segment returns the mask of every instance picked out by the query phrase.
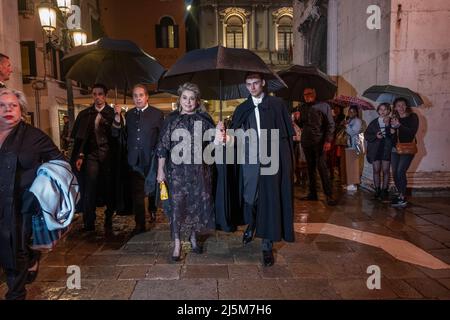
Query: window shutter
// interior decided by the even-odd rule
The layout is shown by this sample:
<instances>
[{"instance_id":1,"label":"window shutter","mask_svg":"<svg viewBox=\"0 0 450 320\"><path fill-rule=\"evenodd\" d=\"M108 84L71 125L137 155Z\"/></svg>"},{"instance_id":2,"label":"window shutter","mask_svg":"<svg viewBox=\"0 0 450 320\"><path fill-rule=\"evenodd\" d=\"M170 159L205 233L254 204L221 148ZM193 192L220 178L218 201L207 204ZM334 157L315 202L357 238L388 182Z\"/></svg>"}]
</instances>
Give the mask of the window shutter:
<instances>
[{"instance_id":1,"label":"window shutter","mask_svg":"<svg viewBox=\"0 0 450 320\"><path fill-rule=\"evenodd\" d=\"M155 24L155 32L156 48L161 48L162 46L162 36L161 25L157 24L156 26Z\"/></svg>"},{"instance_id":2,"label":"window shutter","mask_svg":"<svg viewBox=\"0 0 450 320\"><path fill-rule=\"evenodd\" d=\"M172 26L174 27L174 48L179 48L179 26L177 25Z\"/></svg>"}]
</instances>

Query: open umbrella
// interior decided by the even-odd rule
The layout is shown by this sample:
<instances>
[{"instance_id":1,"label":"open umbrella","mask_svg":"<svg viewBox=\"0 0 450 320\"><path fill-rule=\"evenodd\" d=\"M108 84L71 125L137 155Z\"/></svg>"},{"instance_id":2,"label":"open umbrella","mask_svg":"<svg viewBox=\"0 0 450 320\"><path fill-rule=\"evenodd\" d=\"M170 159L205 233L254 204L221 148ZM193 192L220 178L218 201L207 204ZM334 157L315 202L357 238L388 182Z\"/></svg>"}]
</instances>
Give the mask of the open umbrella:
<instances>
[{"instance_id":1,"label":"open umbrella","mask_svg":"<svg viewBox=\"0 0 450 320\"><path fill-rule=\"evenodd\" d=\"M139 83L148 84L156 83L164 71L164 69L157 60L145 52L134 43L127 40L118 40L107 38L102 38L98 40L75 48L67 55L63 59L63 67L66 72L66 77L73 80L80 82L85 85L91 86L96 83L102 83L109 88L122 89L125 91L130 88Z\"/></svg>"},{"instance_id":2,"label":"open umbrella","mask_svg":"<svg viewBox=\"0 0 450 320\"><path fill-rule=\"evenodd\" d=\"M337 105L343 107L348 107L352 105L356 105L360 110L374 110L376 109L374 105L369 102L362 99L356 97L340 95L334 99L327 101L334 105Z\"/></svg>"},{"instance_id":3,"label":"open umbrella","mask_svg":"<svg viewBox=\"0 0 450 320\"><path fill-rule=\"evenodd\" d=\"M316 90L317 100L322 101L329 100L333 98L337 90L337 86L333 80L329 76L313 66L306 66L294 65L287 69L277 73L284 81L287 84L288 88L282 89L277 92L276 95L290 101L303 101L303 93L305 88L313 88Z\"/></svg>"},{"instance_id":4,"label":"open umbrella","mask_svg":"<svg viewBox=\"0 0 450 320\"><path fill-rule=\"evenodd\" d=\"M424 102L419 94L407 88L390 85L376 85L371 87L364 91L363 96L377 103L384 103L386 102L392 104L396 98L401 97L406 98L409 102L410 106L415 107L420 106L424 104Z\"/></svg>"},{"instance_id":5,"label":"open umbrella","mask_svg":"<svg viewBox=\"0 0 450 320\"><path fill-rule=\"evenodd\" d=\"M267 84L267 88L270 93L286 86L282 79L267 66L261 58L250 50L244 49L228 48L221 46L217 46L211 48L194 50L187 53L176 62L164 75L159 82L158 89L164 91L176 94L178 87L186 82L192 82L199 86L203 98L213 100L227 100L247 97L249 93L245 86L245 77L248 72L254 72L263 74ZM222 104L220 104L220 118L222 121Z\"/></svg>"}]
</instances>

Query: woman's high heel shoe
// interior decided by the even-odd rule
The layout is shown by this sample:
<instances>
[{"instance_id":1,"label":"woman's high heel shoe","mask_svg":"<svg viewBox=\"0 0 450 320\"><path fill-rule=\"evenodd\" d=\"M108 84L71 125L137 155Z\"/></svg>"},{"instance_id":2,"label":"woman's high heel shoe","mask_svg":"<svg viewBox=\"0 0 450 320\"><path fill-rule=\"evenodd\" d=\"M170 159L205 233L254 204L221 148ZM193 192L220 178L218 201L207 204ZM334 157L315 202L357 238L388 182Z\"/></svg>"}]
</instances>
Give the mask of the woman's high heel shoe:
<instances>
[{"instance_id":1,"label":"woman's high heel shoe","mask_svg":"<svg viewBox=\"0 0 450 320\"><path fill-rule=\"evenodd\" d=\"M175 249L174 250L173 254L172 252L171 260L175 262L177 262L181 260L181 244L180 247L177 253Z\"/></svg>"}]
</instances>

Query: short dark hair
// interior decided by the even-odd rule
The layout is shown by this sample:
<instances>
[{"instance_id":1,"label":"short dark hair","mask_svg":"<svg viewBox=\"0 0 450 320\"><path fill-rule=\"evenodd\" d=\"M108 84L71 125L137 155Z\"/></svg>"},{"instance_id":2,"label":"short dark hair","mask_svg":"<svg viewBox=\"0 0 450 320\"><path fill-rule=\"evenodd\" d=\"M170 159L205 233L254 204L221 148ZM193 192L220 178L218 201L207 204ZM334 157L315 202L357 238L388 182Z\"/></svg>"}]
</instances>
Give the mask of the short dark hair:
<instances>
[{"instance_id":1,"label":"short dark hair","mask_svg":"<svg viewBox=\"0 0 450 320\"><path fill-rule=\"evenodd\" d=\"M106 95L108 91L107 87L103 84L99 83L97 83L93 85L92 88L91 92L94 92L92 91L96 88L100 88L103 89L104 94Z\"/></svg>"},{"instance_id":2,"label":"short dark hair","mask_svg":"<svg viewBox=\"0 0 450 320\"><path fill-rule=\"evenodd\" d=\"M245 74L245 78L243 79L247 80L250 76L254 75L258 75L262 81L263 79L264 81L264 74L263 74L259 72L252 72L250 71Z\"/></svg>"},{"instance_id":3,"label":"short dark hair","mask_svg":"<svg viewBox=\"0 0 450 320\"><path fill-rule=\"evenodd\" d=\"M405 103L406 107L410 107L410 104L407 98L403 97L398 97L394 100L393 105L395 108L396 103L403 101Z\"/></svg>"},{"instance_id":4,"label":"short dark hair","mask_svg":"<svg viewBox=\"0 0 450 320\"><path fill-rule=\"evenodd\" d=\"M148 88L143 84L138 84L134 85L134 86L132 90L133 93L135 89L138 88L142 88L147 96L149 96Z\"/></svg>"},{"instance_id":5,"label":"short dark hair","mask_svg":"<svg viewBox=\"0 0 450 320\"><path fill-rule=\"evenodd\" d=\"M386 103L382 103L377 106L376 111L379 112L380 107L383 106L389 111L391 111L391 105L389 103L385 102Z\"/></svg>"},{"instance_id":6,"label":"short dark hair","mask_svg":"<svg viewBox=\"0 0 450 320\"><path fill-rule=\"evenodd\" d=\"M2 53L0 53L0 61L2 61L4 59L10 59L8 56Z\"/></svg>"},{"instance_id":7,"label":"short dark hair","mask_svg":"<svg viewBox=\"0 0 450 320\"><path fill-rule=\"evenodd\" d=\"M357 105L352 105L349 107L349 111L352 110L358 115L359 114L359 110Z\"/></svg>"}]
</instances>

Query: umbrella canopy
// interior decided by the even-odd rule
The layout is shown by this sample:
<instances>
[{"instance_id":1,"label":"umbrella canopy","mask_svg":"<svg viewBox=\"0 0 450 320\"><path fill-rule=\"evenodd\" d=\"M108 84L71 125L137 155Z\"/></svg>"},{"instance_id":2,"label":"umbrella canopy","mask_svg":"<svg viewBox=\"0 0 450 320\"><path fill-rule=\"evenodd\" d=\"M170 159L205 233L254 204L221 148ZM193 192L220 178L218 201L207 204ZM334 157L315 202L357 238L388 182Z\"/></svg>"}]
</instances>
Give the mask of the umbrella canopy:
<instances>
[{"instance_id":1,"label":"umbrella canopy","mask_svg":"<svg viewBox=\"0 0 450 320\"><path fill-rule=\"evenodd\" d=\"M318 101L323 101L333 99L337 90L337 85L329 76L313 66L306 66L294 65L286 70L281 71L277 74L284 80L288 87L288 88L280 90L276 93L276 95L290 101L303 101L303 93L305 88L314 88L316 91Z\"/></svg>"},{"instance_id":2,"label":"umbrella canopy","mask_svg":"<svg viewBox=\"0 0 450 320\"><path fill-rule=\"evenodd\" d=\"M356 105L360 110L374 110L376 109L374 105L369 102L362 99L356 97L340 95L334 99L329 101L331 104L340 106L341 107L348 107L352 105Z\"/></svg>"},{"instance_id":3,"label":"umbrella canopy","mask_svg":"<svg viewBox=\"0 0 450 320\"><path fill-rule=\"evenodd\" d=\"M98 40L75 48L67 55L63 59L63 67L66 72L66 77L73 80L80 82L85 85L91 86L96 83L102 83L110 88L121 88L125 90L139 83L146 84L156 83L164 71L164 69L155 58L149 55L132 42L127 40L116 40L108 38L102 38Z\"/></svg>"},{"instance_id":4,"label":"umbrella canopy","mask_svg":"<svg viewBox=\"0 0 450 320\"><path fill-rule=\"evenodd\" d=\"M424 102L419 94L407 88L389 85L376 85L371 87L364 91L363 96L377 103L384 103L386 102L392 104L396 98L401 97L406 98L409 102L410 106L415 107L419 106L424 104Z\"/></svg>"},{"instance_id":5,"label":"umbrella canopy","mask_svg":"<svg viewBox=\"0 0 450 320\"><path fill-rule=\"evenodd\" d=\"M218 100L228 100L248 97L249 93L245 85L245 77L248 72L263 73L270 93L286 86L282 79L267 66L261 58L250 50L244 49L228 48L221 46L217 46L211 48L194 50L187 53L176 62L159 81L158 89L164 91L176 94L178 87L186 82L192 82L199 86L203 99Z\"/></svg>"}]
</instances>

